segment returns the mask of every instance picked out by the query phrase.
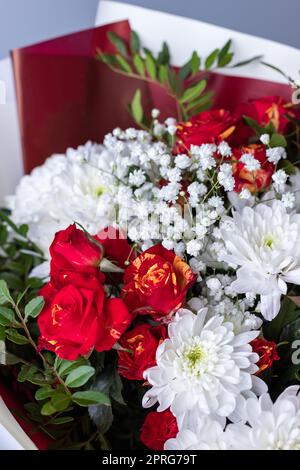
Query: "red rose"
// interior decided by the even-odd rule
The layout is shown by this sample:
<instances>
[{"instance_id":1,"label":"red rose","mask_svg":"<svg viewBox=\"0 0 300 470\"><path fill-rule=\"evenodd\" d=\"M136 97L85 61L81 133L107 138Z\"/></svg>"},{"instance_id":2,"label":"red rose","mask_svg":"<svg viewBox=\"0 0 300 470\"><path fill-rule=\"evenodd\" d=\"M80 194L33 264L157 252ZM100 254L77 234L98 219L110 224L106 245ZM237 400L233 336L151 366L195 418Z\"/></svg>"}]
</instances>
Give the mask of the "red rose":
<instances>
[{"instance_id":1,"label":"red rose","mask_svg":"<svg viewBox=\"0 0 300 470\"><path fill-rule=\"evenodd\" d=\"M143 372L156 364L156 351L161 341L163 341L167 336L167 331L164 325L156 326L152 326L149 324L139 324L130 331L126 332L122 337L119 343L123 348L131 351L131 353L122 351L118 351L119 358L118 363L118 371L120 375L130 380L143 380Z\"/></svg>"},{"instance_id":2,"label":"red rose","mask_svg":"<svg viewBox=\"0 0 300 470\"><path fill-rule=\"evenodd\" d=\"M95 237L102 245L104 249L104 257L108 259L115 264L121 268L125 268L128 263L127 262L133 261L135 257L135 252L130 245L124 232L118 230L113 227L107 227L107 228L99 232Z\"/></svg>"},{"instance_id":3,"label":"red rose","mask_svg":"<svg viewBox=\"0 0 300 470\"><path fill-rule=\"evenodd\" d=\"M97 291L99 288L99 283L104 285L105 279L104 274L96 268L92 269L92 267L89 272L84 272L57 270L52 276L52 283L58 288L60 288L70 284L76 287L84 288Z\"/></svg>"},{"instance_id":4,"label":"red rose","mask_svg":"<svg viewBox=\"0 0 300 470\"><path fill-rule=\"evenodd\" d=\"M41 348L54 351L61 358L74 361L80 356L88 355L94 347L99 352L111 349L131 323L132 318L124 302L120 299L106 299L104 287L99 281L97 289L89 289L85 286L83 287L67 285L58 290L51 282L41 290L40 295L44 296L45 306L38 319L41 336L39 343Z\"/></svg>"},{"instance_id":5,"label":"red rose","mask_svg":"<svg viewBox=\"0 0 300 470\"><path fill-rule=\"evenodd\" d=\"M178 140L176 148L176 153L184 152L190 149L191 145L195 145L198 146L205 143L217 143L223 140L230 140L237 138L235 134L237 130L241 131L242 121L228 111L223 109L219 109L217 110L205 111L194 116L187 122L178 124L177 129L177 136Z\"/></svg>"},{"instance_id":6,"label":"red rose","mask_svg":"<svg viewBox=\"0 0 300 470\"><path fill-rule=\"evenodd\" d=\"M276 342L270 342L262 338L257 338L251 342L252 347L253 351L259 355L259 360L256 365L260 368L256 375L262 374L263 372L271 367L274 361L280 360L280 357L278 356Z\"/></svg>"},{"instance_id":7,"label":"red rose","mask_svg":"<svg viewBox=\"0 0 300 470\"><path fill-rule=\"evenodd\" d=\"M53 242L50 248L51 262L51 275L56 276L59 271L74 271L93 272L94 268L98 267L102 258L102 252L101 247L89 240L88 236L81 230L77 229L75 224L74 224L56 234Z\"/></svg>"},{"instance_id":8,"label":"red rose","mask_svg":"<svg viewBox=\"0 0 300 470\"><path fill-rule=\"evenodd\" d=\"M272 181L272 176L275 170L274 165L267 160L266 149L264 145L251 144L251 145L238 148L233 150L233 174L235 181L235 186L234 190L239 193L244 189L248 189L252 193L256 193L269 187ZM254 171L247 170L245 164L240 161L243 154L252 154L256 160L260 161L261 169Z\"/></svg>"},{"instance_id":9,"label":"red rose","mask_svg":"<svg viewBox=\"0 0 300 470\"><path fill-rule=\"evenodd\" d=\"M251 100L247 103L244 103L238 106L237 113L242 116L247 116L257 121L260 126L265 127L271 122L273 124L276 131L282 133L286 133L291 122L287 119L287 115L293 118L296 117L295 113L290 109L292 105L281 98L277 96L268 96L255 100Z\"/></svg>"},{"instance_id":10,"label":"red rose","mask_svg":"<svg viewBox=\"0 0 300 470\"><path fill-rule=\"evenodd\" d=\"M180 308L185 300L188 289L194 284L196 277L186 262L179 257L172 251L165 249L160 243L143 253L132 262L130 266L126 269L124 277L124 287L123 291L124 299L129 308L133 313L146 314L151 314L156 320L166 316L170 317L176 310Z\"/></svg>"},{"instance_id":11,"label":"red rose","mask_svg":"<svg viewBox=\"0 0 300 470\"><path fill-rule=\"evenodd\" d=\"M141 431L140 438L142 443L147 447L152 450L160 451L164 449L164 444L168 439L175 438L178 432L178 427L176 419L173 415L170 410L167 410L162 412L150 412L147 416L143 424Z\"/></svg>"}]
</instances>

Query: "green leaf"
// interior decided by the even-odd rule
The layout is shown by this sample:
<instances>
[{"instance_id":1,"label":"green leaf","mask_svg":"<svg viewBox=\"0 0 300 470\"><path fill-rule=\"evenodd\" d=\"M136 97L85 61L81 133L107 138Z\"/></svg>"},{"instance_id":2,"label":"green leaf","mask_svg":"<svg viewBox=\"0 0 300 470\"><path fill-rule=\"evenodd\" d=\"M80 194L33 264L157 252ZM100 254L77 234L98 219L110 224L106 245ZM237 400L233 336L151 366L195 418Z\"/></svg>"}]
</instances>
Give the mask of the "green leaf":
<instances>
[{"instance_id":1,"label":"green leaf","mask_svg":"<svg viewBox=\"0 0 300 470\"><path fill-rule=\"evenodd\" d=\"M51 402L48 402L44 404L41 410L41 414L44 416L50 416L56 413L57 412L55 408Z\"/></svg>"},{"instance_id":2,"label":"green leaf","mask_svg":"<svg viewBox=\"0 0 300 470\"><path fill-rule=\"evenodd\" d=\"M88 365L88 361L84 358L81 358L75 361L61 360L58 362L57 361L55 366L57 370L60 377L64 377L68 375L74 370L78 368L79 366Z\"/></svg>"},{"instance_id":3,"label":"green leaf","mask_svg":"<svg viewBox=\"0 0 300 470\"><path fill-rule=\"evenodd\" d=\"M296 173L296 167L288 160L282 160L282 158L279 162L278 167L278 169L282 169L289 175L295 175Z\"/></svg>"},{"instance_id":4,"label":"green leaf","mask_svg":"<svg viewBox=\"0 0 300 470\"><path fill-rule=\"evenodd\" d=\"M265 129L258 124L255 120L248 116L246 116L244 115L243 117L247 125L251 127L258 135L265 133Z\"/></svg>"},{"instance_id":5,"label":"green leaf","mask_svg":"<svg viewBox=\"0 0 300 470\"><path fill-rule=\"evenodd\" d=\"M192 55L191 64L192 74L194 75L199 71L201 63L201 59L196 51L194 51Z\"/></svg>"},{"instance_id":6,"label":"green leaf","mask_svg":"<svg viewBox=\"0 0 300 470\"><path fill-rule=\"evenodd\" d=\"M219 68L225 67L227 65L232 61L234 54L232 53L227 53L226 56L223 57L222 60L219 60L218 65Z\"/></svg>"},{"instance_id":7,"label":"green leaf","mask_svg":"<svg viewBox=\"0 0 300 470\"><path fill-rule=\"evenodd\" d=\"M179 78L173 68L168 67L168 79L169 85L174 94L177 96L178 92L179 92L180 84L178 78Z\"/></svg>"},{"instance_id":8,"label":"green leaf","mask_svg":"<svg viewBox=\"0 0 300 470\"><path fill-rule=\"evenodd\" d=\"M24 345L29 343L28 339L17 331L18 330L13 329L9 328L11 329L6 330L6 336L8 340L16 344L20 345Z\"/></svg>"},{"instance_id":9,"label":"green leaf","mask_svg":"<svg viewBox=\"0 0 300 470\"><path fill-rule=\"evenodd\" d=\"M241 61L233 65L232 68L234 68L244 66L249 64L253 62L261 60L263 57L263 55L258 55L243 61Z\"/></svg>"},{"instance_id":10,"label":"green leaf","mask_svg":"<svg viewBox=\"0 0 300 470\"><path fill-rule=\"evenodd\" d=\"M276 130L273 122L272 121L268 121L270 122L263 128L263 133L267 133L271 136L272 134L276 133Z\"/></svg>"},{"instance_id":11,"label":"green leaf","mask_svg":"<svg viewBox=\"0 0 300 470\"><path fill-rule=\"evenodd\" d=\"M118 403L122 405L126 405L122 395L123 385L121 378L118 373L114 371L111 385L110 389L111 397Z\"/></svg>"},{"instance_id":12,"label":"green leaf","mask_svg":"<svg viewBox=\"0 0 300 470\"><path fill-rule=\"evenodd\" d=\"M207 83L206 80L200 80L197 84L189 88L184 92L182 97L180 98L180 102L183 103L194 100L196 98L198 98L206 87Z\"/></svg>"},{"instance_id":13,"label":"green leaf","mask_svg":"<svg viewBox=\"0 0 300 470\"><path fill-rule=\"evenodd\" d=\"M164 65L160 65L158 70L158 74L159 80L161 84L166 84L164 83L168 82L168 67Z\"/></svg>"},{"instance_id":14,"label":"green leaf","mask_svg":"<svg viewBox=\"0 0 300 470\"><path fill-rule=\"evenodd\" d=\"M181 80L185 80L190 74L194 75L199 71L201 63L201 59L196 51L194 51L190 60L180 68L179 76Z\"/></svg>"},{"instance_id":15,"label":"green leaf","mask_svg":"<svg viewBox=\"0 0 300 470\"><path fill-rule=\"evenodd\" d=\"M0 341L4 341L6 336L6 332L5 327L4 327L0 325Z\"/></svg>"},{"instance_id":16,"label":"green leaf","mask_svg":"<svg viewBox=\"0 0 300 470\"><path fill-rule=\"evenodd\" d=\"M267 63L263 61L261 61L261 64L277 72L289 81L289 82L293 82L293 80L284 72L279 68L278 67L271 64Z\"/></svg>"},{"instance_id":17,"label":"green leaf","mask_svg":"<svg viewBox=\"0 0 300 470\"><path fill-rule=\"evenodd\" d=\"M0 305L2 305L6 303L10 303L13 304L13 300L9 292L9 290L6 282L2 279L0 279Z\"/></svg>"},{"instance_id":18,"label":"green leaf","mask_svg":"<svg viewBox=\"0 0 300 470\"><path fill-rule=\"evenodd\" d=\"M195 100L188 104L187 108L186 106L186 111L191 111L192 109L192 115L196 114L210 106L211 104L212 99L213 95L213 91L209 91Z\"/></svg>"},{"instance_id":19,"label":"green leaf","mask_svg":"<svg viewBox=\"0 0 300 470\"><path fill-rule=\"evenodd\" d=\"M287 142L284 136L280 134L276 133L274 133L271 137L270 142L270 146L273 147L285 147L287 146Z\"/></svg>"},{"instance_id":20,"label":"green leaf","mask_svg":"<svg viewBox=\"0 0 300 470\"><path fill-rule=\"evenodd\" d=\"M205 63L205 68L206 70L210 69L213 65L217 58L219 53L219 49L216 49L206 58Z\"/></svg>"},{"instance_id":21,"label":"green leaf","mask_svg":"<svg viewBox=\"0 0 300 470\"><path fill-rule=\"evenodd\" d=\"M145 76L145 70L144 63L142 59L139 54L135 54L133 58L134 65L138 73L143 77Z\"/></svg>"},{"instance_id":22,"label":"green leaf","mask_svg":"<svg viewBox=\"0 0 300 470\"><path fill-rule=\"evenodd\" d=\"M6 243L8 235L8 231L6 226L5 225L1 225L0 228L0 246L2 246Z\"/></svg>"},{"instance_id":23,"label":"green leaf","mask_svg":"<svg viewBox=\"0 0 300 470\"><path fill-rule=\"evenodd\" d=\"M69 374L66 380L66 383L67 387L74 388L80 387L84 385L94 374L96 370L92 367L88 366L80 366Z\"/></svg>"},{"instance_id":24,"label":"green leaf","mask_svg":"<svg viewBox=\"0 0 300 470\"><path fill-rule=\"evenodd\" d=\"M56 357L54 363L54 367L57 371L58 369L62 363L63 361L63 359L62 359L57 356Z\"/></svg>"},{"instance_id":25,"label":"green leaf","mask_svg":"<svg viewBox=\"0 0 300 470\"><path fill-rule=\"evenodd\" d=\"M5 326L10 326L14 323L15 319L15 315L14 311L8 308L4 307L0 307L0 325Z\"/></svg>"},{"instance_id":26,"label":"green leaf","mask_svg":"<svg viewBox=\"0 0 300 470\"><path fill-rule=\"evenodd\" d=\"M36 318L40 314L45 304L44 297L43 299L42 295L31 300L25 307L25 319L26 321L29 317Z\"/></svg>"},{"instance_id":27,"label":"green leaf","mask_svg":"<svg viewBox=\"0 0 300 470\"><path fill-rule=\"evenodd\" d=\"M68 418L68 416L66 417L61 417L55 418L51 420L51 424L56 425L61 425L69 423L74 421L74 418L70 416Z\"/></svg>"},{"instance_id":28,"label":"green leaf","mask_svg":"<svg viewBox=\"0 0 300 470\"><path fill-rule=\"evenodd\" d=\"M20 226L18 231L21 236L26 237L27 237L29 228L28 225L24 224L20 225Z\"/></svg>"},{"instance_id":29,"label":"green leaf","mask_svg":"<svg viewBox=\"0 0 300 470\"><path fill-rule=\"evenodd\" d=\"M157 61L159 65L168 65L170 61L170 53L169 48L166 42L163 42L162 49L159 53L158 56Z\"/></svg>"},{"instance_id":30,"label":"green leaf","mask_svg":"<svg viewBox=\"0 0 300 470\"><path fill-rule=\"evenodd\" d=\"M136 92L131 104L131 111L134 119L137 123L141 123L142 122L144 113L143 114L143 109L141 101L141 91L139 88Z\"/></svg>"},{"instance_id":31,"label":"green leaf","mask_svg":"<svg viewBox=\"0 0 300 470\"><path fill-rule=\"evenodd\" d=\"M227 60L229 54L230 56L231 54L231 59L233 55L232 52L230 55L229 51L232 43L231 39L226 42L226 43L220 51L218 55L218 67L223 67Z\"/></svg>"},{"instance_id":32,"label":"green leaf","mask_svg":"<svg viewBox=\"0 0 300 470\"><path fill-rule=\"evenodd\" d=\"M58 411L60 412L66 410L69 406L71 402L71 398L70 395L68 395L62 392L57 391L52 395L51 402L52 406Z\"/></svg>"},{"instance_id":33,"label":"green leaf","mask_svg":"<svg viewBox=\"0 0 300 470\"><path fill-rule=\"evenodd\" d=\"M1 274L2 280L4 280L6 282L10 289L18 290L22 290L24 286L22 279L21 280L20 275L8 272L2 272ZM9 254L8 257L13 256ZM1 301L0 304L1 306Z\"/></svg>"},{"instance_id":34,"label":"green leaf","mask_svg":"<svg viewBox=\"0 0 300 470\"><path fill-rule=\"evenodd\" d=\"M36 367L35 366L23 365L20 371L18 376L18 380L19 382L23 382L27 381L35 385L37 385L42 386L47 384L47 382L44 375L38 371Z\"/></svg>"},{"instance_id":35,"label":"green leaf","mask_svg":"<svg viewBox=\"0 0 300 470\"><path fill-rule=\"evenodd\" d=\"M118 63L122 69L124 71L129 74L133 73L132 72L132 69L130 65L125 58L120 55L117 54L115 57Z\"/></svg>"},{"instance_id":36,"label":"green leaf","mask_svg":"<svg viewBox=\"0 0 300 470\"><path fill-rule=\"evenodd\" d=\"M72 400L77 404L81 406L101 405L110 406L111 406L111 403L109 397L105 394L101 392L95 391L84 391L82 392L76 392L76 393L72 395Z\"/></svg>"},{"instance_id":37,"label":"green leaf","mask_svg":"<svg viewBox=\"0 0 300 470\"><path fill-rule=\"evenodd\" d=\"M138 35L136 31L132 30L131 33L131 42L130 40L131 50L132 54L135 54L139 53L140 47L140 40Z\"/></svg>"},{"instance_id":38,"label":"green leaf","mask_svg":"<svg viewBox=\"0 0 300 470\"><path fill-rule=\"evenodd\" d=\"M52 396L55 392L55 390L49 385L46 386L41 388L37 390L35 394L35 398L37 401L41 401L52 397Z\"/></svg>"},{"instance_id":39,"label":"green leaf","mask_svg":"<svg viewBox=\"0 0 300 470\"><path fill-rule=\"evenodd\" d=\"M100 60L104 63L112 67L115 67L116 65L116 60L114 55L106 54L102 53L99 53L97 57L98 57L99 61Z\"/></svg>"},{"instance_id":40,"label":"green leaf","mask_svg":"<svg viewBox=\"0 0 300 470\"><path fill-rule=\"evenodd\" d=\"M126 44L125 43L120 37L113 32L111 31L109 31L107 35L112 44L114 45L119 53L124 56L127 56L128 53Z\"/></svg>"},{"instance_id":41,"label":"green leaf","mask_svg":"<svg viewBox=\"0 0 300 470\"><path fill-rule=\"evenodd\" d=\"M24 291L18 294L17 299L16 305L19 306L21 302L25 296L29 289L29 287L27 287Z\"/></svg>"},{"instance_id":42,"label":"green leaf","mask_svg":"<svg viewBox=\"0 0 300 470\"><path fill-rule=\"evenodd\" d=\"M147 54L146 52L146 57L145 62L147 71L150 77L154 80L156 79L156 66L155 61L152 55L148 52Z\"/></svg>"},{"instance_id":43,"label":"green leaf","mask_svg":"<svg viewBox=\"0 0 300 470\"><path fill-rule=\"evenodd\" d=\"M90 405L88 408L88 412L90 417L93 422L97 427L98 431L103 435L104 434L109 430L112 425L114 417L113 414L112 407L110 406L105 405L101 404L93 404L95 405Z\"/></svg>"},{"instance_id":44,"label":"green leaf","mask_svg":"<svg viewBox=\"0 0 300 470\"><path fill-rule=\"evenodd\" d=\"M25 382L28 378L29 377L33 376L37 371L37 368L34 366L26 365L22 365L21 369L18 375L18 381L21 382Z\"/></svg>"}]
</instances>

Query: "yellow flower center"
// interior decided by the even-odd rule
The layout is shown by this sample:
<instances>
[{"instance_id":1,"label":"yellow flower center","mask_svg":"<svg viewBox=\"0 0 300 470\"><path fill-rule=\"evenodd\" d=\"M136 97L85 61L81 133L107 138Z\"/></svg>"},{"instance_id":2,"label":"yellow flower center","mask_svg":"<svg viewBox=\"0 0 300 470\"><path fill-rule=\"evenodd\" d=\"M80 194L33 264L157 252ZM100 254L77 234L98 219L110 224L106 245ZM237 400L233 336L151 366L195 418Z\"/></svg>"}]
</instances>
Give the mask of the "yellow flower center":
<instances>
[{"instance_id":1,"label":"yellow flower center","mask_svg":"<svg viewBox=\"0 0 300 470\"><path fill-rule=\"evenodd\" d=\"M274 236L270 234L271 235L266 235L263 239L263 246L265 246L271 249L273 249L276 241Z\"/></svg>"},{"instance_id":2,"label":"yellow flower center","mask_svg":"<svg viewBox=\"0 0 300 470\"><path fill-rule=\"evenodd\" d=\"M199 345L194 345L194 346L185 352L184 357L188 364L189 369L193 370L202 359L204 355L204 353L202 349Z\"/></svg>"}]
</instances>

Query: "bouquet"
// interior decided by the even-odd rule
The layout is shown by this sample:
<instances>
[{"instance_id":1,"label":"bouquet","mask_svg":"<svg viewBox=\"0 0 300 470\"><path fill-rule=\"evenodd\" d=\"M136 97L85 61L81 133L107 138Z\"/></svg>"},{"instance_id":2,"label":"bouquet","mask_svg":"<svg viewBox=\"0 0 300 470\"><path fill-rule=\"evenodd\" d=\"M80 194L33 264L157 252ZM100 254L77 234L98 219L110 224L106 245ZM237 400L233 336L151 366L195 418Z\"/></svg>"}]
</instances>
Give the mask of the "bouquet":
<instances>
[{"instance_id":1,"label":"bouquet","mask_svg":"<svg viewBox=\"0 0 300 470\"><path fill-rule=\"evenodd\" d=\"M129 42L110 30L107 36L113 51L108 53L97 47L97 59L113 74L136 85L128 107L132 124L128 129L112 128L101 144L88 143L49 158L21 180L15 194L7 199L7 207L0 212L0 302L1 376L5 385L19 394L24 406L18 417L31 421L31 439L41 432L46 436L49 449L140 449L165 450L300 449L299 349L300 293L300 234L299 109L281 96L268 96L237 103L230 109L215 107L213 78L215 69L243 65L234 63L231 40L204 59L195 51L181 68L171 66L169 46L164 43L158 57L141 45L138 34L132 30ZM154 91L162 108L150 106Z\"/></svg>"}]
</instances>

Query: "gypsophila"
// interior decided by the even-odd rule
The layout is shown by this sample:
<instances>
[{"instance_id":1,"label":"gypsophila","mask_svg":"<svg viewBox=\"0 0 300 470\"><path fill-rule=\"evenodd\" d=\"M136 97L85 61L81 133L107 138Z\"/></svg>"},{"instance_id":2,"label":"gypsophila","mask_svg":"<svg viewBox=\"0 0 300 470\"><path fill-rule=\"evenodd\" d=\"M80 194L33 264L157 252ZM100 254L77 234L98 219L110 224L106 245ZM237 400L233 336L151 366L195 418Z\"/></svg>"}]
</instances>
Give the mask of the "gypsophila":
<instances>
[{"instance_id":1,"label":"gypsophila","mask_svg":"<svg viewBox=\"0 0 300 470\"><path fill-rule=\"evenodd\" d=\"M240 159L240 161L244 163L247 170L250 171L250 172L259 170L261 167L260 163L257 159L256 160L252 154L243 154Z\"/></svg>"},{"instance_id":2,"label":"gypsophila","mask_svg":"<svg viewBox=\"0 0 300 470\"><path fill-rule=\"evenodd\" d=\"M264 145L268 146L270 142L270 138L269 134L263 134L260 136L260 140Z\"/></svg>"}]
</instances>

